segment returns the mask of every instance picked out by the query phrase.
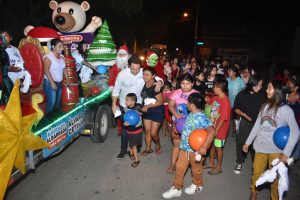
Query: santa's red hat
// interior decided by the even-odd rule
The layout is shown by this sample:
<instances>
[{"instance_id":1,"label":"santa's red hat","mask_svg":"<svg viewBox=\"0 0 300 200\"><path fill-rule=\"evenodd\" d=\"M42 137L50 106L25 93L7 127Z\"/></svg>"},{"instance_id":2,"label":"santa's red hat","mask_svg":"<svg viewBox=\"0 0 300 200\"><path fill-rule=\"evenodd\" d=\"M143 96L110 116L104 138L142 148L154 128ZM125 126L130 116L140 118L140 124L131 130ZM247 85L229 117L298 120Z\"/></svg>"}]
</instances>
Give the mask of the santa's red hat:
<instances>
[{"instance_id":1,"label":"santa's red hat","mask_svg":"<svg viewBox=\"0 0 300 200\"><path fill-rule=\"evenodd\" d=\"M153 54L158 55L156 53L152 51L148 51L147 54L147 58L151 56L151 55L155 55Z\"/></svg>"},{"instance_id":2,"label":"santa's red hat","mask_svg":"<svg viewBox=\"0 0 300 200\"><path fill-rule=\"evenodd\" d=\"M122 45L122 47L121 45L118 51L118 53L127 53L128 54L129 53L128 48L126 45Z\"/></svg>"}]
</instances>

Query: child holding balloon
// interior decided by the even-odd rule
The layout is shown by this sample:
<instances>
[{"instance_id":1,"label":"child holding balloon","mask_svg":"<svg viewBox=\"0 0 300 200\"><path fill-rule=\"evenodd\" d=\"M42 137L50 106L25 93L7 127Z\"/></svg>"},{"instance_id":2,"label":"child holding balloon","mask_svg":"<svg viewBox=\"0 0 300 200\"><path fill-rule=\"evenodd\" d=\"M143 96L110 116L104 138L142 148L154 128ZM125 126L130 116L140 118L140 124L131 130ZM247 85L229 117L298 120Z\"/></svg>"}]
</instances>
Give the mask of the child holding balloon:
<instances>
[{"instance_id":1,"label":"child holding balloon","mask_svg":"<svg viewBox=\"0 0 300 200\"><path fill-rule=\"evenodd\" d=\"M135 161L132 163L132 167L136 167L138 166L140 162L137 151L137 146L142 144L142 133L143 129L142 124L142 120L139 114L141 108L141 104L137 104L137 96L133 93L128 93L125 100L126 107L124 108L120 107L121 113L121 120L123 120L123 125L125 130L127 131L129 144L130 148L130 158ZM132 110L134 111L136 112L132 112Z\"/></svg>"},{"instance_id":2,"label":"child holding balloon","mask_svg":"<svg viewBox=\"0 0 300 200\"><path fill-rule=\"evenodd\" d=\"M169 198L181 196L184 176L190 164L191 165L192 177L192 184L184 190L185 193L190 194L194 194L195 192L199 192L203 189L202 168L202 163L196 159L196 152L202 155L206 155L207 150L211 144L213 140L215 135L215 131L209 118L205 115L203 111L205 104L204 98L201 94L197 93L193 93L189 95L187 105L190 112L187 118L182 131L181 135L180 150L178 159L176 165L176 174L173 182L173 186L169 190L162 194L163 198L169 199ZM203 145L198 149L191 149L192 144L189 140L189 136L196 130L203 129L207 131L206 139L204 134L202 135L200 134L198 139L204 141ZM192 141L194 143L196 142Z\"/></svg>"},{"instance_id":3,"label":"child holding balloon","mask_svg":"<svg viewBox=\"0 0 300 200\"><path fill-rule=\"evenodd\" d=\"M243 147L243 151L247 153L250 145L251 145L253 141L253 147L255 150L255 156L253 164L253 170L251 186L251 193L250 200L256 200L257 194L256 181L265 170L268 165L269 169L273 160L277 158L282 162L286 163L288 158L291 154L298 140L299 136L299 128L295 119L294 114L292 110L289 106L285 104L285 95L283 91L283 86L282 81L274 80L268 83L268 87L266 91L268 100L262 107L259 114L254 126ZM274 134L279 127L287 126L288 124L290 131L288 139L284 148L280 149L278 143L276 147L275 143L278 138L273 138ZM273 200L278 199L278 180L274 181L271 186L271 199Z\"/></svg>"}]
</instances>

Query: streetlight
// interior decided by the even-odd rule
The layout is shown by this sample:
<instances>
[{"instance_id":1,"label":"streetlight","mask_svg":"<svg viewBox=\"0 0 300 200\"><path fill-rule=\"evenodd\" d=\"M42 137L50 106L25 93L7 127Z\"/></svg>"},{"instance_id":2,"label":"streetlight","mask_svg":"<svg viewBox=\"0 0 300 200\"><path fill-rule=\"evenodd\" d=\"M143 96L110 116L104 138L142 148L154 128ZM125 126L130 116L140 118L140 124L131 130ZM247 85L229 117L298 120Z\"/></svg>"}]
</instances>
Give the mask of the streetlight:
<instances>
[{"instance_id":1,"label":"streetlight","mask_svg":"<svg viewBox=\"0 0 300 200\"><path fill-rule=\"evenodd\" d=\"M188 12L184 12L183 15L184 18L188 18L189 14Z\"/></svg>"}]
</instances>

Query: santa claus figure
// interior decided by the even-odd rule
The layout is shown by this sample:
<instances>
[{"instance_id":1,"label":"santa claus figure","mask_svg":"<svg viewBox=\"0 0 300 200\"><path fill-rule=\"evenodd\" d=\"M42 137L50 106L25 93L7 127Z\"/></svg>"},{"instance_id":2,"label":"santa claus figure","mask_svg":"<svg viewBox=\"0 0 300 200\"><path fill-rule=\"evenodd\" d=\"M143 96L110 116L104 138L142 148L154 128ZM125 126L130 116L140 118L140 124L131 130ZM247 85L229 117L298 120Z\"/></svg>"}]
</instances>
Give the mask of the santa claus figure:
<instances>
[{"instance_id":1,"label":"santa claus figure","mask_svg":"<svg viewBox=\"0 0 300 200\"><path fill-rule=\"evenodd\" d=\"M144 68L151 67L153 67L156 72L156 75L164 81L165 81L164 67L160 62L158 62L159 57L158 56L155 52L151 51L148 51L146 61L146 66L145 64Z\"/></svg>"},{"instance_id":2,"label":"santa claus figure","mask_svg":"<svg viewBox=\"0 0 300 200\"><path fill-rule=\"evenodd\" d=\"M112 67L110 70L109 80L108 81L108 85L110 89L110 91L112 91L114 87L116 79L120 71L127 68L128 66L128 62L129 58L128 49L126 45L124 45L120 47L117 53L116 62ZM122 129L122 124L120 119L118 117L117 122L118 130L118 134L121 135ZM119 102L116 103L119 104Z\"/></svg>"},{"instance_id":3,"label":"santa claus figure","mask_svg":"<svg viewBox=\"0 0 300 200\"><path fill-rule=\"evenodd\" d=\"M117 53L116 63L114 64L110 70L110 74L108 82L108 85L111 91L112 91L115 84L116 79L119 72L124 69L128 67L128 60L129 58L128 49L126 45L124 45L120 47Z\"/></svg>"}]
</instances>

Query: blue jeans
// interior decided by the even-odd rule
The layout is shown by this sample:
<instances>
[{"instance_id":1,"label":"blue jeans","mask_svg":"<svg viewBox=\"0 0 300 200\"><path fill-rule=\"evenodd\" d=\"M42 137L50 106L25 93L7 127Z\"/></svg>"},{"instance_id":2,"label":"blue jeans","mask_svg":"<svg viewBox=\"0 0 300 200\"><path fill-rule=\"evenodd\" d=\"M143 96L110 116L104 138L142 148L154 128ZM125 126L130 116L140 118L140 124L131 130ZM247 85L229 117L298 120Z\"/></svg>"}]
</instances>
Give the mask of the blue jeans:
<instances>
[{"instance_id":1,"label":"blue jeans","mask_svg":"<svg viewBox=\"0 0 300 200\"><path fill-rule=\"evenodd\" d=\"M46 108L46 113L48 113L54 110L55 109L59 108L60 104L61 95L62 91L62 82L55 82L57 87L57 90L54 90L52 89L50 81L48 79L44 79L43 86L44 91L46 94L47 101Z\"/></svg>"},{"instance_id":2,"label":"blue jeans","mask_svg":"<svg viewBox=\"0 0 300 200\"><path fill-rule=\"evenodd\" d=\"M125 153L127 152L128 144L128 138L127 131L123 128L125 127L122 127L121 138L121 152Z\"/></svg>"}]
</instances>

